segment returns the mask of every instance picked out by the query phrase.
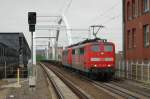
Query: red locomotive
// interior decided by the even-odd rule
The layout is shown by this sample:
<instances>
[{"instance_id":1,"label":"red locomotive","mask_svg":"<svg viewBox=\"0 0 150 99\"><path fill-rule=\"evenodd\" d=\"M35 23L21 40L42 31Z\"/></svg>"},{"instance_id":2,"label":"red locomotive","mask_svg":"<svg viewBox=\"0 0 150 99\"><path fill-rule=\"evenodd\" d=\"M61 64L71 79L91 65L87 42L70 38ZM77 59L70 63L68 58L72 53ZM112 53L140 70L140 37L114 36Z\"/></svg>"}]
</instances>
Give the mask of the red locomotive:
<instances>
[{"instance_id":1,"label":"red locomotive","mask_svg":"<svg viewBox=\"0 0 150 99\"><path fill-rule=\"evenodd\" d=\"M76 69L77 70L81 71L93 76L93 75L101 78L102 77L109 78L113 76L115 72L115 46L112 42L108 42L105 40L97 38L94 39L88 40L87 40L78 43L67 47L63 51L62 60L62 64L65 66Z\"/></svg>"}]
</instances>

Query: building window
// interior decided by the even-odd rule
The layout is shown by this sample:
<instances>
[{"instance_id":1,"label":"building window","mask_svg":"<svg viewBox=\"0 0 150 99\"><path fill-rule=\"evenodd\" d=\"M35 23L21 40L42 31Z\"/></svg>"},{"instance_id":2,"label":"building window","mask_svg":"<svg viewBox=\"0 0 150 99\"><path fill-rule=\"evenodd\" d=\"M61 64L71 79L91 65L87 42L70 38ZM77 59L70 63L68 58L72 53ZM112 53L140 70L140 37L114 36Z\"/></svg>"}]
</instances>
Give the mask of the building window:
<instances>
[{"instance_id":1,"label":"building window","mask_svg":"<svg viewBox=\"0 0 150 99\"><path fill-rule=\"evenodd\" d=\"M129 1L127 4L127 20L132 20L132 7Z\"/></svg>"},{"instance_id":2,"label":"building window","mask_svg":"<svg viewBox=\"0 0 150 99\"><path fill-rule=\"evenodd\" d=\"M144 25L143 29L144 35L144 47L148 47L150 44L150 39L149 35L150 37L149 25Z\"/></svg>"},{"instance_id":3,"label":"building window","mask_svg":"<svg viewBox=\"0 0 150 99\"><path fill-rule=\"evenodd\" d=\"M139 13L139 0L136 0L135 6L136 4L135 9L135 16L137 17Z\"/></svg>"},{"instance_id":4,"label":"building window","mask_svg":"<svg viewBox=\"0 0 150 99\"><path fill-rule=\"evenodd\" d=\"M135 0L133 0L132 3L132 16L135 17L136 17L136 7Z\"/></svg>"},{"instance_id":5,"label":"building window","mask_svg":"<svg viewBox=\"0 0 150 99\"><path fill-rule=\"evenodd\" d=\"M144 0L138 0L138 15L141 16L143 9L143 2L142 1Z\"/></svg>"},{"instance_id":6,"label":"building window","mask_svg":"<svg viewBox=\"0 0 150 99\"><path fill-rule=\"evenodd\" d=\"M150 5L149 0L143 0L143 2L144 12L150 11L149 10L149 3Z\"/></svg>"},{"instance_id":7,"label":"building window","mask_svg":"<svg viewBox=\"0 0 150 99\"><path fill-rule=\"evenodd\" d=\"M130 30L128 30L127 35L127 48L130 49L131 47L131 43L132 45L131 40L131 35Z\"/></svg>"},{"instance_id":8,"label":"building window","mask_svg":"<svg viewBox=\"0 0 150 99\"><path fill-rule=\"evenodd\" d=\"M132 31L132 48L135 48L136 46L136 31L135 27Z\"/></svg>"}]
</instances>

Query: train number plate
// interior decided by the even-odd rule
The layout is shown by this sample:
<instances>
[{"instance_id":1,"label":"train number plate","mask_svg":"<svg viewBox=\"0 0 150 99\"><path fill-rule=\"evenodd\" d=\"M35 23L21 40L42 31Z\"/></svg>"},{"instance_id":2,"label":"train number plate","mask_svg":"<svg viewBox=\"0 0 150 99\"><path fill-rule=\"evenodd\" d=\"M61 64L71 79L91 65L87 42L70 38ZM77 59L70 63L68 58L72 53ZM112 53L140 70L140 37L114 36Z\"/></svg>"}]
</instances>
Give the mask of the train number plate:
<instances>
[{"instance_id":1,"label":"train number plate","mask_svg":"<svg viewBox=\"0 0 150 99\"><path fill-rule=\"evenodd\" d=\"M91 61L100 61L100 58L91 58Z\"/></svg>"}]
</instances>

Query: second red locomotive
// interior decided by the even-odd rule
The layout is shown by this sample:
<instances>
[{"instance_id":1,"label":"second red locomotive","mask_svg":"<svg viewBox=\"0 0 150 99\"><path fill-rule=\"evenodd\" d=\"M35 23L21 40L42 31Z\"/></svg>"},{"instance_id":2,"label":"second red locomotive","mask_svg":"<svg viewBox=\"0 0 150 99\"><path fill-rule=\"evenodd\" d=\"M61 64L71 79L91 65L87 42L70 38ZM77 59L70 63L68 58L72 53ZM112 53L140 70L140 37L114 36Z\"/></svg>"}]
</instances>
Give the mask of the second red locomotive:
<instances>
[{"instance_id":1,"label":"second red locomotive","mask_svg":"<svg viewBox=\"0 0 150 99\"><path fill-rule=\"evenodd\" d=\"M65 50L63 50L62 60L62 64L65 66L72 68L73 68L80 71L85 72L90 75L96 75L98 77L105 77L109 78L113 76L115 72L115 45L111 42L107 42L107 41L102 39L96 38L97 39L86 40L82 42L66 47Z\"/></svg>"}]
</instances>

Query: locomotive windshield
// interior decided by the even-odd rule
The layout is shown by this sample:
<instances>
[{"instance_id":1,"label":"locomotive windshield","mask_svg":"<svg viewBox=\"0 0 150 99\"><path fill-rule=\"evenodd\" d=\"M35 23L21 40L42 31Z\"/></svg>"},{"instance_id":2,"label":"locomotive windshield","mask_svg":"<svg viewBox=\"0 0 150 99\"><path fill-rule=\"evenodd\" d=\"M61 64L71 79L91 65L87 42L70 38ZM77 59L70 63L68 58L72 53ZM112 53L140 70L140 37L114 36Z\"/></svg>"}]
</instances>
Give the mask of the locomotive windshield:
<instances>
[{"instance_id":1,"label":"locomotive windshield","mask_svg":"<svg viewBox=\"0 0 150 99\"><path fill-rule=\"evenodd\" d=\"M95 52L99 52L100 50L99 46L97 45L93 45L91 48L92 51Z\"/></svg>"},{"instance_id":2,"label":"locomotive windshield","mask_svg":"<svg viewBox=\"0 0 150 99\"><path fill-rule=\"evenodd\" d=\"M105 45L104 49L105 49L106 52L112 52L113 50L113 49L112 45Z\"/></svg>"},{"instance_id":3,"label":"locomotive windshield","mask_svg":"<svg viewBox=\"0 0 150 99\"><path fill-rule=\"evenodd\" d=\"M101 48L99 45L93 45L91 48L92 51L95 52L105 51L106 52L112 52L113 50L113 46L111 45L104 45L102 46L101 44Z\"/></svg>"}]
</instances>

